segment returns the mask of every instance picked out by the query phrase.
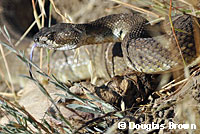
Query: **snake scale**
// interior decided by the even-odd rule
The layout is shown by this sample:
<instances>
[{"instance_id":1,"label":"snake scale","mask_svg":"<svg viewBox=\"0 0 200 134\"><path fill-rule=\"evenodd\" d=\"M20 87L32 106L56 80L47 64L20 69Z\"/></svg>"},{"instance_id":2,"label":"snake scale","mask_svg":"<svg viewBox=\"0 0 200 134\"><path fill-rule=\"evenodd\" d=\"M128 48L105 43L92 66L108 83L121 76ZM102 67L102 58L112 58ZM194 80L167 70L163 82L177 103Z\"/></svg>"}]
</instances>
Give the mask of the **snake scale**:
<instances>
[{"instance_id":1,"label":"snake scale","mask_svg":"<svg viewBox=\"0 0 200 134\"><path fill-rule=\"evenodd\" d=\"M82 24L60 23L47 28L47 27L41 29L34 37L34 41L37 45L37 47L44 47L49 49L60 50L68 50L77 48L84 45L105 43L106 42L120 42L118 48L117 52L119 55L121 50L122 56L127 66L134 71L152 74L171 71L183 68L183 62L181 58L181 54L178 48L173 34L169 23L163 23L162 26L157 24L151 26L147 20L143 17L138 14L130 14L122 13L120 14L115 14L106 16L91 22ZM193 61L197 58L195 45L194 34L194 24L198 23L199 20L194 17L190 15L178 15L173 17L173 25L175 29L175 33L184 59L187 65ZM165 27L165 31L164 29L160 27Z\"/></svg>"}]
</instances>

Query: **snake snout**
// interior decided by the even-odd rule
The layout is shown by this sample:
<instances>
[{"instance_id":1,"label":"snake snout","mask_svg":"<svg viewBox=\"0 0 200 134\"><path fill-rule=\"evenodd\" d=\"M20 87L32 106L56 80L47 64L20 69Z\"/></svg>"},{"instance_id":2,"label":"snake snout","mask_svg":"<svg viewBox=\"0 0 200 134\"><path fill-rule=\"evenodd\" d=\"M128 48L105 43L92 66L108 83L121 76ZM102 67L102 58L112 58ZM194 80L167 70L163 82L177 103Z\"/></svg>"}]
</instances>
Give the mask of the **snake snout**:
<instances>
[{"instance_id":1,"label":"snake snout","mask_svg":"<svg viewBox=\"0 0 200 134\"><path fill-rule=\"evenodd\" d=\"M40 31L36 33L33 37L34 42L36 43L40 43L42 41L40 40L42 36L43 38L48 30L49 29L45 27L41 29L40 30Z\"/></svg>"},{"instance_id":2,"label":"snake snout","mask_svg":"<svg viewBox=\"0 0 200 134\"><path fill-rule=\"evenodd\" d=\"M54 47L53 42L54 38L55 30L48 30L51 28L43 27L45 28L41 28L40 31L33 36L33 39L37 46L38 47L55 48Z\"/></svg>"},{"instance_id":3,"label":"snake snout","mask_svg":"<svg viewBox=\"0 0 200 134\"><path fill-rule=\"evenodd\" d=\"M73 49L79 47L79 45L81 41L84 37L83 36L85 35L82 29L84 28L80 25L76 25L65 23L60 23L53 26L47 28L45 27L41 29L40 30L39 32L34 35L33 39L34 41L37 45L37 47L44 47L50 49L62 50L66 50Z\"/></svg>"}]
</instances>

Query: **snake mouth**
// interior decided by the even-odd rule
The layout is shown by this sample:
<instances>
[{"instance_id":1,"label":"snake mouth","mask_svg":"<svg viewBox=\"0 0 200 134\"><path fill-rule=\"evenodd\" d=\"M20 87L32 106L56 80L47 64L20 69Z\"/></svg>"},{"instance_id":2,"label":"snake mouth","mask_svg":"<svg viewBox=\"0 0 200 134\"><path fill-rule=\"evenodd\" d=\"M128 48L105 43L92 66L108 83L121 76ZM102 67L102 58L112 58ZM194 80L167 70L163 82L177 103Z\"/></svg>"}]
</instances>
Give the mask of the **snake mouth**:
<instances>
[{"instance_id":1,"label":"snake mouth","mask_svg":"<svg viewBox=\"0 0 200 134\"><path fill-rule=\"evenodd\" d=\"M48 40L48 38L46 37L42 37L38 38L35 38L34 41L36 45L36 47L41 48L45 48L57 50L69 50L77 48L78 45L76 44L65 44L61 45L56 43L56 42L52 40Z\"/></svg>"},{"instance_id":2,"label":"snake mouth","mask_svg":"<svg viewBox=\"0 0 200 134\"><path fill-rule=\"evenodd\" d=\"M56 50L71 50L77 48L77 45L63 45L61 46L57 44L58 45L54 44L51 44L51 45L48 43L35 42L36 46L36 47L41 48L46 48Z\"/></svg>"}]
</instances>

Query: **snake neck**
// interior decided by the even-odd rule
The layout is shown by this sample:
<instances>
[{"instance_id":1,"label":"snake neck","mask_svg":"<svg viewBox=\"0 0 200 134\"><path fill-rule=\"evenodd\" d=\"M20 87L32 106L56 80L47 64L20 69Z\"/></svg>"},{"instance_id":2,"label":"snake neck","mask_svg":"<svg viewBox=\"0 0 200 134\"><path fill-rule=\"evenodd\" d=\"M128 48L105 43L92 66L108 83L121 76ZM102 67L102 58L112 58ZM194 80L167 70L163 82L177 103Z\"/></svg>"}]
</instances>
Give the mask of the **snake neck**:
<instances>
[{"instance_id":1,"label":"snake neck","mask_svg":"<svg viewBox=\"0 0 200 134\"><path fill-rule=\"evenodd\" d=\"M143 17L138 15L139 14L126 14L122 13L124 14L116 14L104 17L97 20L89 23L87 24L82 24L85 26L86 36L83 44L87 45L90 44L99 44L109 42L121 42L127 34L133 31L134 31L134 33L130 35L135 36L132 38L140 37L142 36L144 32L140 32L143 31L145 25L148 21L144 18Z\"/></svg>"},{"instance_id":2,"label":"snake neck","mask_svg":"<svg viewBox=\"0 0 200 134\"><path fill-rule=\"evenodd\" d=\"M63 50L65 50L74 49L84 45L95 44L99 44L113 42L122 42L125 37L130 35L132 36L131 38L143 37L143 33L145 33L144 27L148 21L144 18L141 16L137 14L125 14L121 13L123 14L117 14L106 16L91 22L90 23L80 24L60 23L55 25L48 28L43 28L35 35L34 36L34 40L37 45L37 47L46 47L50 49Z\"/></svg>"}]
</instances>

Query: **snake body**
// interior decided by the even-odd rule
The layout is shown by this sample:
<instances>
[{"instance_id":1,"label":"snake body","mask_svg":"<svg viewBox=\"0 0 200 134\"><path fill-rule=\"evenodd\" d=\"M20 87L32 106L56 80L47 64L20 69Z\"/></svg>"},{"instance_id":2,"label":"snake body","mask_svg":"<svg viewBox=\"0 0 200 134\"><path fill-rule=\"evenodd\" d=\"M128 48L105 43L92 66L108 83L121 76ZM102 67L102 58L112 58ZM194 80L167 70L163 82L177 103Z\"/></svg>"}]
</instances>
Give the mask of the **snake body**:
<instances>
[{"instance_id":1,"label":"snake body","mask_svg":"<svg viewBox=\"0 0 200 134\"><path fill-rule=\"evenodd\" d=\"M157 73L175 70L183 67L183 62L181 58L181 54L178 48L170 27L168 31L166 30L163 32L162 28L154 29L154 26L151 26L145 18L137 14L125 14L115 14L103 17L89 23L82 24L60 23L55 25L48 28L43 28L34 36L34 40L38 47L45 47L50 49L61 50L68 50L80 47L81 46L91 44L96 44L108 42L121 42L121 46L123 54L123 58L127 66L133 70L138 72L151 73ZM188 64L197 58L194 37L194 23L196 22L194 17L189 15L179 15L174 17L173 18L173 23L177 39L181 48L184 60ZM169 23L164 26L168 28Z\"/></svg>"}]
</instances>

